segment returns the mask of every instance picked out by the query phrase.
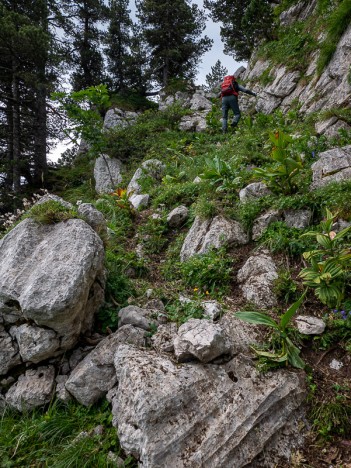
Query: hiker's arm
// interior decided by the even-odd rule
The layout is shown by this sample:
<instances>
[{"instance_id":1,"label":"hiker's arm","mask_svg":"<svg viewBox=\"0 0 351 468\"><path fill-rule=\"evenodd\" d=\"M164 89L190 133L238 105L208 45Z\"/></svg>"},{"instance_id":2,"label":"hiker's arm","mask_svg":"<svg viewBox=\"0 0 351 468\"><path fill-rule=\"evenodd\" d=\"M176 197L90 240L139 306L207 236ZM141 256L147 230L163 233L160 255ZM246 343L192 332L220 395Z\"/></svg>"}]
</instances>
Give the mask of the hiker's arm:
<instances>
[{"instance_id":1,"label":"hiker's arm","mask_svg":"<svg viewBox=\"0 0 351 468\"><path fill-rule=\"evenodd\" d=\"M238 85L238 90L245 93L253 96L257 96L257 94L252 91L245 88L239 84Z\"/></svg>"}]
</instances>

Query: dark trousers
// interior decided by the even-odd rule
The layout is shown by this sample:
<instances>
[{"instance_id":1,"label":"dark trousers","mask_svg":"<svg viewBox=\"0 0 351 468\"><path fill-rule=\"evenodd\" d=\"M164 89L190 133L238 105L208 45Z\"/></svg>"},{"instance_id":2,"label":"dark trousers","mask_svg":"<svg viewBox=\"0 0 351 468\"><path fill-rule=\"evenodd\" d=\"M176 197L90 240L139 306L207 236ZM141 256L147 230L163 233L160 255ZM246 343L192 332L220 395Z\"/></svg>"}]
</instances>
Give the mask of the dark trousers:
<instances>
[{"instance_id":1,"label":"dark trousers","mask_svg":"<svg viewBox=\"0 0 351 468\"><path fill-rule=\"evenodd\" d=\"M225 133L226 132L228 127L228 115L229 109L232 109L234 115L232 123L232 126L236 126L240 119L241 115L238 102L238 97L233 95L229 96L224 96L222 99L222 129Z\"/></svg>"}]
</instances>

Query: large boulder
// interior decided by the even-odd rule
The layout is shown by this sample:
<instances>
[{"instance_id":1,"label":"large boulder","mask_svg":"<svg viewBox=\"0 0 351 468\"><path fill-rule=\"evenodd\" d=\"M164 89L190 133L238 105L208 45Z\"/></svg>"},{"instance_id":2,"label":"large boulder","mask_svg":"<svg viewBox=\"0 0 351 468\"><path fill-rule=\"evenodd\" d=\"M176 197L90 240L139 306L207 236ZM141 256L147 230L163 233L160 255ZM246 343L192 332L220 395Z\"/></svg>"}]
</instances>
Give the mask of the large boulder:
<instances>
[{"instance_id":1,"label":"large boulder","mask_svg":"<svg viewBox=\"0 0 351 468\"><path fill-rule=\"evenodd\" d=\"M18 344L5 329L1 324L0 327L0 376L6 374L9 370L22 362L19 352Z\"/></svg>"},{"instance_id":2,"label":"large boulder","mask_svg":"<svg viewBox=\"0 0 351 468\"><path fill-rule=\"evenodd\" d=\"M272 194L272 192L268 189L267 185L262 182L254 182L256 183L251 183L242 189L239 193L239 197L241 202L245 202Z\"/></svg>"},{"instance_id":3,"label":"large boulder","mask_svg":"<svg viewBox=\"0 0 351 468\"><path fill-rule=\"evenodd\" d=\"M72 372L65 384L66 389L77 401L86 406L93 404L105 395L115 384L117 380L113 362L115 353L118 346L122 343L127 343L142 346L145 344L145 332L130 325L122 326L116 333L110 335L98 344L96 348L84 358Z\"/></svg>"},{"instance_id":4,"label":"large boulder","mask_svg":"<svg viewBox=\"0 0 351 468\"><path fill-rule=\"evenodd\" d=\"M276 453L271 458L272 467L276 457L287 456L298 434L287 431L287 424L296 419L296 410L300 407L305 395L304 385L298 374L282 370L264 375L258 373L251 362L239 356L225 366L197 364L176 364L152 351L141 351L128 345L121 345L116 352L114 360L119 388L110 392L109 397L113 406L113 424L117 427L119 440L125 452L136 457L144 468L179 467L195 467L239 468L250 465L264 451L272 448Z\"/></svg>"},{"instance_id":5,"label":"large boulder","mask_svg":"<svg viewBox=\"0 0 351 468\"><path fill-rule=\"evenodd\" d=\"M113 192L118 184L122 183L122 177L121 173L122 169L122 163L117 159L113 159L106 155L102 155L96 159L94 169L95 187L97 194L104 194Z\"/></svg>"},{"instance_id":6,"label":"large boulder","mask_svg":"<svg viewBox=\"0 0 351 468\"><path fill-rule=\"evenodd\" d=\"M192 319L180 326L177 336L174 341L174 348L176 357L179 362L185 362L195 358L202 362L206 363L212 361L218 357L228 353L230 349L230 343L223 329L219 324L215 324L207 320Z\"/></svg>"},{"instance_id":7,"label":"large boulder","mask_svg":"<svg viewBox=\"0 0 351 468\"><path fill-rule=\"evenodd\" d=\"M313 177L313 181L311 187L313 189L325 186L326 185L331 182L338 182L351 179L351 145L349 145L344 147L331 149L321 153L319 159L312 165Z\"/></svg>"},{"instance_id":8,"label":"large boulder","mask_svg":"<svg viewBox=\"0 0 351 468\"><path fill-rule=\"evenodd\" d=\"M221 216L217 216L212 219L203 220L199 217L196 217L192 226L187 235L182 247L180 257L182 262L197 254L203 254L207 252L212 248L219 248L225 245L230 245L234 244L241 245L248 243L248 236L241 225L236 221L226 219Z\"/></svg>"},{"instance_id":9,"label":"large boulder","mask_svg":"<svg viewBox=\"0 0 351 468\"><path fill-rule=\"evenodd\" d=\"M28 369L25 374L20 376L17 382L10 388L5 397L9 406L20 411L29 411L47 404L51 401L55 386L55 370L53 366L43 366L36 369Z\"/></svg>"},{"instance_id":10,"label":"large boulder","mask_svg":"<svg viewBox=\"0 0 351 468\"><path fill-rule=\"evenodd\" d=\"M259 252L259 253L250 257L245 263L238 273L237 279L244 296L247 301L251 302L261 309L266 309L274 306L277 304L277 300L273 290L274 282L278 277L276 266L273 260L267 252Z\"/></svg>"},{"instance_id":11,"label":"large boulder","mask_svg":"<svg viewBox=\"0 0 351 468\"><path fill-rule=\"evenodd\" d=\"M97 234L103 237L107 237L107 226L106 221L104 215L91 204L87 203L81 203L78 207L78 214L83 217L83 218L92 228Z\"/></svg>"},{"instance_id":12,"label":"large boulder","mask_svg":"<svg viewBox=\"0 0 351 468\"><path fill-rule=\"evenodd\" d=\"M106 113L104 120L104 129L123 128L128 126L134 124L138 116L137 112L126 111L116 108L112 108L114 109L109 109Z\"/></svg>"},{"instance_id":13,"label":"large boulder","mask_svg":"<svg viewBox=\"0 0 351 468\"><path fill-rule=\"evenodd\" d=\"M74 346L80 334L91 329L94 315L102 303L104 296L104 250L102 241L87 223L79 219L71 219L57 224L40 225L27 217L0 241L0 321L6 326L22 323L29 326L20 326L12 330L13 337L17 339L23 359L37 362L40 356L58 352L57 341L61 352ZM31 341L30 336L39 338L38 349ZM36 327L45 329L39 332Z\"/></svg>"},{"instance_id":14,"label":"large boulder","mask_svg":"<svg viewBox=\"0 0 351 468\"><path fill-rule=\"evenodd\" d=\"M163 174L165 169L165 165L160 161L156 159L149 159L151 160L144 161L141 165L141 167L137 169L128 185L127 190L128 195L140 195L142 190L139 181L145 176L151 177L156 180L160 180Z\"/></svg>"}]
</instances>

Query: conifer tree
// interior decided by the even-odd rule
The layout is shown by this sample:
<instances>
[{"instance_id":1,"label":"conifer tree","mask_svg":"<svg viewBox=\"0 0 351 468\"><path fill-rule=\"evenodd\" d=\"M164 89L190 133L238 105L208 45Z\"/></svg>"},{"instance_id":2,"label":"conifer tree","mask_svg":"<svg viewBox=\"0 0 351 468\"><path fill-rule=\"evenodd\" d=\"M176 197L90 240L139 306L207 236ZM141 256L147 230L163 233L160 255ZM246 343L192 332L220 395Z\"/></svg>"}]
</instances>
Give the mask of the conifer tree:
<instances>
[{"instance_id":1,"label":"conifer tree","mask_svg":"<svg viewBox=\"0 0 351 468\"><path fill-rule=\"evenodd\" d=\"M195 5L191 5L191 0L138 0L136 4L143 35L149 48L150 58L150 64L156 80L165 87L171 78L183 78L190 79L195 76L197 63L200 61L202 54L209 50L212 42L207 36L200 37L205 27L205 14Z\"/></svg>"},{"instance_id":2,"label":"conifer tree","mask_svg":"<svg viewBox=\"0 0 351 468\"><path fill-rule=\"evenodd\" d=\"M271 39L274 25L273 11L272 6L275 2L268 0L204 0L204 6L210 10L212 19L216 22L222 23L221 30L221 36L224 43L224 52L240 61L249 59L254 48L264 39Z\"/></svg>"},{"instance_id":3,"label":"conifer tree","mask_svg":"<svg viewBox=\"0 0 351 468\"><path fill-rule=\"evenodd\" d=\"M129 63L131 58L130 50L132 42L132 31L133 23L130 17L129 0L110 0L108 11L109 24L105 40L107 46L105 50L108 63L108 70L112 79L112 89L115 91L123 90L127 84Z\"/></svg>"},{"instance_id":4,"label":"conifer tree","mask_svg":"<svg viewBox=\"0 0 351 468\"><path fill-rule=\"evenodd\" d=\"M228 74L228 69L223 66L220 60L217 60L217 61L214 66L211 67L211 71L210 73L206 75L206 82L207 88L210 92L212 90L220 84L224 76Z\"/></svg>"},{"instance_id":5,"label":"conifer tree","mask_svg":"<svg viewBox=\"0 0 351 468\"><path fill-rule=\"evenodd\" d=\"M102 30L102 26L106 21L107 10L106 6L102 0L63 0L61 3L66 13L71 19L70 27L69 31L72 38L72 59L75 69L71 76L72 87L76 91L92 86L101 84L105 78L103 70L103 58L101 48L101 42L103 34Z\"/></svg>"}]
</instances>

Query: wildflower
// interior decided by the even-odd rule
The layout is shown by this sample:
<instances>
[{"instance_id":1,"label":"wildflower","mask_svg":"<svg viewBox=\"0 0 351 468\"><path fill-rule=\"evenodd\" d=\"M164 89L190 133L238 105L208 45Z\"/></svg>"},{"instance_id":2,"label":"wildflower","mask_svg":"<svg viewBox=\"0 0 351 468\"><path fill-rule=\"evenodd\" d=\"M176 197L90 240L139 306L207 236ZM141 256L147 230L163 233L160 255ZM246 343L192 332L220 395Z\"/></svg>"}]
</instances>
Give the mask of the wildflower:
<instances>
[{"instance_id":1,"label":"wildflower","mask_svg":"<svg viewBox=\"0 0 351 468\"><path fill-rule=\"evenodd\" d=\"M205 294L208 295L210 294L209 291L206 291Z\"/></svg>"},{"instance_id":2,"label":"wildflower","mask_svg":"<svg viewBox=\"0 0 351 468\"><path fill-rule=\"evenodd\" d=\"M336 232L332 231L329 233L329 237L332 241L335 237L336 235Z\"/></svg>"},{"instance_id":3,"label":"wildflower","mask_svg":"<svg viewBox=\"0 0 351 468\"><path fill-rule=\"evenodd\" d=\"M193 290L194 292L198 291L198 288L195 287Z\"/></svg>"}]
</instances>

